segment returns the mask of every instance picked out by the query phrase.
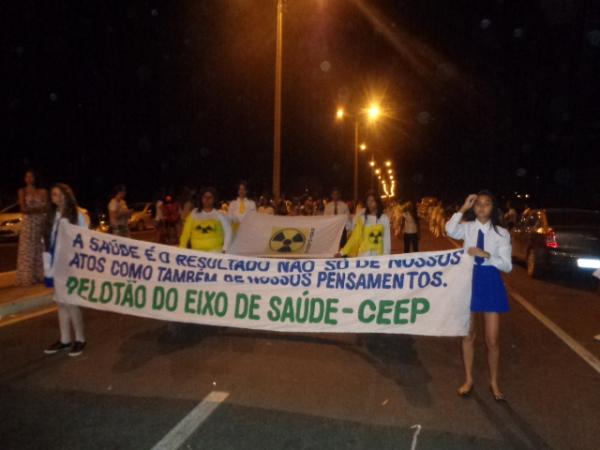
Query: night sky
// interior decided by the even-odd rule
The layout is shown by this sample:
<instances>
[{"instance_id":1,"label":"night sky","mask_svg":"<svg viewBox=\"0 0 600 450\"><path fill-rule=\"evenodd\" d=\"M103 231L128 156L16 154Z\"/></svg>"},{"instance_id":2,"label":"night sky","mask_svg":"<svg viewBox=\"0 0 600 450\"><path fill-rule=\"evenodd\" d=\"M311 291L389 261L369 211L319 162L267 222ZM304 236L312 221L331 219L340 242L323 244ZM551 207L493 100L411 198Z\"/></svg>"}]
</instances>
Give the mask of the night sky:
<instances>
[{"instance_id":1,"label":"night sky","mask_svg":"<svg viewBox=\"0 0 600 450\"><path fill-rule=\"evenodd\" d=\"M361 192L369 186L368 159L393 159L399 181L398 194L404 200L433 194L450 203L484 187L506 196L514 191L531 193L541 205L600 207L598 150L600 142L600 1L374 0L287 0L285 8L283 82L283 191L293 196L308 188L317 195L339 185L347 195L352 191L353 129L350 121L340 124L334 120L337 104L359 109L373 94L381 98L388 115L375 126L360 129L370 149L361 159ZM26 168L38 168L46 182L63 181L72 184L81 203L91 209L105 206L113 184L126 183L131 200L152 200L159 186L177 190L183 186L216 185L226 198L234 195L236 180L247 179L255 195L271 188L276 0L80 1L18 1L3 2L0 17L2 24L2 173L0 184L3 205L11 200Z\"/></svg>"}]
</instances>

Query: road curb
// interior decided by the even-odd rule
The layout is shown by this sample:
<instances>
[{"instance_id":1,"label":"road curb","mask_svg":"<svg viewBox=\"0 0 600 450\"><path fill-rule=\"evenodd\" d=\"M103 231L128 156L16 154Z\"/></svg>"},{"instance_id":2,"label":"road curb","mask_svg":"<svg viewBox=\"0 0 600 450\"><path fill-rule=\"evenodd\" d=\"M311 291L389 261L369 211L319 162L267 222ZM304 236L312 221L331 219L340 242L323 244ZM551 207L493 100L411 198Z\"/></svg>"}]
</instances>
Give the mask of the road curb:
<instances>
[{"instance_id":1,"label":"road curb","mask_svg":"<svg viewBox=\"0 0 600 450\"><path fill-rule=\"evenodd\" d=\"M2 319L13 315L31 311L53 304L54 302L52 294L47 294L43 295L19 299L0 305L0 319Z\"/></svg>"},{"instance_id":2,"label":"road curb","mask_svg":"<svg viewBox=\"0 0 600 450\"><path fill-rule=\"evenodd\" d=\"M11 271L9 272L0 272L0 288L13 286L15 284L16 278L16 271Z\"/></svg>"}]
</instances>

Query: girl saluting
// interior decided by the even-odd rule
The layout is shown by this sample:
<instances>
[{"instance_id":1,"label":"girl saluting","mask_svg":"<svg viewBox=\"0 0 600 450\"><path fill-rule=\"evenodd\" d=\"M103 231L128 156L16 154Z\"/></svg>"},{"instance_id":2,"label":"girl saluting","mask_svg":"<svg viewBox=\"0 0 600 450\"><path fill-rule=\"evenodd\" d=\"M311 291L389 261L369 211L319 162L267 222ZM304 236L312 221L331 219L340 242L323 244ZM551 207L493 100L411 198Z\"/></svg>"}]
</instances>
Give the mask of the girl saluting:
<instances>
[{"instance_id":1,"label":"girl saluting","mask_svg":"<svg viewBox=\"0 0 600 450\"><path fill-rule=\"evenodd\" d=\"M467 396L473 388L473 367L475 332L474 323L475 313L483 313L490 378L490 389L496 401L506 400L498 385L499 345L499 314L509 311L507 294L499 271L509 273L512 269L510 234L506 229L499 226L501 216L497 201L490 191L482 191L468 196L459 212L455 213L446 224L446 232L451 238L464 240L464 247L474 259L470 326L468 335L463 338L462 347L466 380L457 392L461 396Z\"/></svg>"}]
</instances>

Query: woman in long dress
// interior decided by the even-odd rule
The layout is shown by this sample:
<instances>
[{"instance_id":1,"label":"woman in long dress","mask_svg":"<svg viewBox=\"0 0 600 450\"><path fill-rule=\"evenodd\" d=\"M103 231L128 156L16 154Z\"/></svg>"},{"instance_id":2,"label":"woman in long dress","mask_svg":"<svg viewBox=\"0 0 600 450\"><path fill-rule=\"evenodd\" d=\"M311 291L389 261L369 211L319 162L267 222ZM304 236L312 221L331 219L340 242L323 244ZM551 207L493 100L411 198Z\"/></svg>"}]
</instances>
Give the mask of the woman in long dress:
<instances>
[{"instance_id":1,"label":"woman in long dress","mask_svg":"<svg viewBox=\"0 0 600 450\"><path fill-rule=\"evenodd\" d=\"M19 286L29 286L43 281L43 262L42 257L43 249L42 236L48 202L47 190L36 187L36 179L33 171L27 171L24 178L25 186L18 191L18 196L21 212L23 216L19 237L17 264L16 283Z\"/></svg>"}]
</instances>

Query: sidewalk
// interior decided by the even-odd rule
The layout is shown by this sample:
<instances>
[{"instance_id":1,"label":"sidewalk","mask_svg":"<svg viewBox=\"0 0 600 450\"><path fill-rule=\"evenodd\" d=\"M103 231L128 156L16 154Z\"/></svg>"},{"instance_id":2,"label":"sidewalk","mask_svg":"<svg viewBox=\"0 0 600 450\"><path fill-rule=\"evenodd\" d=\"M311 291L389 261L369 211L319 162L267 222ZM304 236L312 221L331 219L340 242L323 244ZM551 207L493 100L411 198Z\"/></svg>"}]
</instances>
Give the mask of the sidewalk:
<instances>
[{"instance_id":1,"label":"sidewalk","mask_svg":"<svg viewBox=\"0 0 600 450\"><path fill-rule=\"evenodd\" d=\"M12 315L21 313L48 306L53 303L52 296L52 290L40 284L28 287L17 287L13 286L0 288L0 320L4 319Z\"/></svg>"}]
</instances>

